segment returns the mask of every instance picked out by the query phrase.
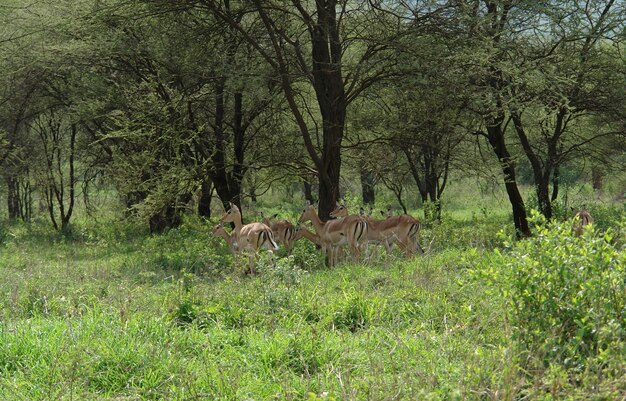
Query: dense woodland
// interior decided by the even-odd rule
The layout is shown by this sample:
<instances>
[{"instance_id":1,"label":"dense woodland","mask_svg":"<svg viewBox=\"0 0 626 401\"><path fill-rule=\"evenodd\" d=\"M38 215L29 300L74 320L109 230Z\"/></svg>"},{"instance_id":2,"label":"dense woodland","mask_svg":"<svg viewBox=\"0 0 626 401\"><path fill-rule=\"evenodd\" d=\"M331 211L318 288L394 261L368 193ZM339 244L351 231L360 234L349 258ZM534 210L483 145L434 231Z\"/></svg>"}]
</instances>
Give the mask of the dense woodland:
<instances>
[{"instance_id":1,"label":"dense woodland","mask_svg":"<svg viewBox=\"0 0 626 401\"><path fill-rule=\"evenodd\" d=\"M263 0L0 0L0 375L0 400L539 400L622 400L626 391L626 2L614 0L420 0L409 1ZM265 221L251 237L268 244L278 220L304 223L288 231L312 239L280 244L273 257L264 252L241 258L241 211L244 223ZM332 242L307 234L313 228L341 225ZM373 245L363 233L390 234ZM570 207L588 209L579 225ZM339 251L348 234L361 238ZM377 218L355 216L361 208Z\"/></svg>"},{"instance_id":2,"label":"dense woodland","mask_svg":"<svg viewBox=\"0 0 626 401\"><path fill-rule=\"evenodd\" d=\"M270 188L296 187L311 201L319 200L319 214L325 219L344 192L340 180L359 180L363 204L375 204L376 189L395 193L398 207L427 204L428 212L439 218L450 176L475 176L499 182L506 190L518 236L528 236L529 203L550 220L563 183L582 178L600 190L604 177L623 170L626 118L625 6L620 1L480 1L354 2L348 1L284 2L68 0L31 2L7 0L0 5L1 32L0 161L8 218L27 220L44 215L59 231L70 226L77 202L84 202L89 213L99 213L94 200L102 193L114 193L128 216L140 217L155 233L180 224L182 212L192 205L200 216L210 216L212 202L241 204L245 199L254 202ZM521 184L534 186L533 199L523 199Z\"/></svg>"}]
</instances>

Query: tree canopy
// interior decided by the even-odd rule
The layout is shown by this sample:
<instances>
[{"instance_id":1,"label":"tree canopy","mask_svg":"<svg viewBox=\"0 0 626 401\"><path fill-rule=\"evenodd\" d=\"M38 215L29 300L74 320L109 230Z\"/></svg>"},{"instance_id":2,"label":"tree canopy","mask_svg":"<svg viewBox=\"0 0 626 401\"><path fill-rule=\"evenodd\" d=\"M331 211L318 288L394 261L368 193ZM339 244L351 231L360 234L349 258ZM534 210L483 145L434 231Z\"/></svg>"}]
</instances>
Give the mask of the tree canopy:
<instances>
[{"instance_id":1,"label":"tree canopy","mask_svg":"<svg viewBox=\"0 0 626 401\"><path fill-rule=\"evenodd\" d=\"M77 196L88 202L94 188L114 189L128 214L144 218L155 233L179 224L181 212L195 198L199 214L209 216L214 195L225 205L258 195L273 182L315 184L320 215L326 217L340 196L340 176L348 171L361 180L363 202L372 204L375 186L382 183L393 190L402 205L404 195L435 205L433 217L441 217L440 203L450 174L478 174L484 169L498 171L510 202L518 235L529 235L526 204L519 187L519 172L528 171L540 212L550 220L564 169L591 168L595 186L610 169L622 170L626 121L626 8L622 2L591 0L562 1L486 0L393 2L326 1L264 1L192 0L184 1L64 0L31 2L12 0L0 4L0 154L9 218L27 220L41 210L59 230L69 225ZM488 147L492 157L476 150Z\"/></svg>"}]
</instances>

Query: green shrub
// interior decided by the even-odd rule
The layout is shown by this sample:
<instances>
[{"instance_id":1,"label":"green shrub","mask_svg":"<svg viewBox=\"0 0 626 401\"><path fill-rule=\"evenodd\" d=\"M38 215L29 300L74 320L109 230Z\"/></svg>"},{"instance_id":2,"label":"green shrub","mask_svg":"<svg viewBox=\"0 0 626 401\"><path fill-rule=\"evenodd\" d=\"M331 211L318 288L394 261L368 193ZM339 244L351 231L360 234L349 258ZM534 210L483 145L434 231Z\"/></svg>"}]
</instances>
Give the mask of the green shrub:
<instances>
[{"instance_id":1,"label":"green shrub","mask_svg":"<svg viewBox=\"0 0 626 401\"><path fill-rule=\"evenodd\" d=\"M512 244L509 254L496 252L490 266L483 266L482 278L491 282L508 299L510 319L515 329L516 339L534 356L545 362L546 367L551 363L559 363L571 372L581 372L590 368L597 358L608 358L607 352L617 349L615 344L626 345L626 255L614 246L611 228L600 236L592 229L586 230L582 237L572 236L570 224L541 225L536 228L536 234L533 238Z\"/></svg>"}]
</instances>

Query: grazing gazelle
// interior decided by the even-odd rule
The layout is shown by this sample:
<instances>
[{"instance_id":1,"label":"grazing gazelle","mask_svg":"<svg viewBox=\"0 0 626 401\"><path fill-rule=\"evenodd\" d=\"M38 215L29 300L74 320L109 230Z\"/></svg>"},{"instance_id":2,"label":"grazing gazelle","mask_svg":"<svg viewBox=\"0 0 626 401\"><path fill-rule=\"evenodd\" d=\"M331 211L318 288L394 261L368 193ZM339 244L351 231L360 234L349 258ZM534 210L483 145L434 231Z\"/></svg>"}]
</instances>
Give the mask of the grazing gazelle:
<instances>
[{"instance_id":1,"label":"grazing gazelle","mask_svg":"<svg viewBox=\"0 0 626 401\"><path fill-rule=\"evenodd\" d=\"M241 252L246 251L250 252L249 259L250 273L255 275L254 268L254 263L256 254L260 248L265 247L271 254L279 248L274 239L272 231L268 226L262 223L252 223L243 225L240 211L238 207L231 202L230 208L222 218L219 223L232 222L235 226L232 235L234 239L235 248Z\"/></svg>"},{"instance_id":2,"label":"grazing gazelle","mask_svg":"<svg viewBox=\"0 0 626 401\"><path fill-rule=\"evenodd\" d=\"M593 219L589 212L585 210L580 210L574 214L572 229L575 236L581 236L583 233L585 227L593 223Z\"/></svg>"},{"instance_id":3,"label":"grazing gazelle","mask_svg":"<svg viewBox=\"0 0 626 401\"><path fill-rule=\"evenodd\" d=\"M322 246L320 239L318 235L310 231L305 227L301 226L296 229L296 230L292 239L292 242L295 242L302 238L306 238L307 239L314 244L320 247Z\"/></svg>"},{"instance_id":4,"label":"grazing gazelle","mask_svg":"<svg viewBox=\"0 0 626 401\"><path fill-rule=\"evenodd\" d=\"M327 253L328 257L328 266L331 267L336 263L337 247L344 244L349 244L356 259L360 260L360 252L358 248L359 241L366 236L367 230L367 224L364 219L360 218L354 219L337 219L324 222L320 219L314 207L307 203L299 220L299 224L310 220L313 225L320 240L322 251Z\"/></svg>"}]
</instances>

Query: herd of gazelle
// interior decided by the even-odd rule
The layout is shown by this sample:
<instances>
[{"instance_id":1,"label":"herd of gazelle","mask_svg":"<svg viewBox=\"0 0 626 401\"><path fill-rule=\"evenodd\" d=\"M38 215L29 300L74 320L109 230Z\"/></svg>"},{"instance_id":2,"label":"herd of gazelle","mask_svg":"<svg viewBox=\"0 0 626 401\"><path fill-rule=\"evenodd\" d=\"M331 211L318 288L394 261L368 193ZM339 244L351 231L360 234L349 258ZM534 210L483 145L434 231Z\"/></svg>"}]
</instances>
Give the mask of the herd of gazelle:
<instances>
[{"instance_id":1,"label":"herd of gazelle","mask_svg":"<svg viewBox=\"0 0 626 401\"><path fill-rule=\"evenodd\" d=\"M416 250L423 252L419 244L418 237L420 226L420 221L407 214L392 216L389 212L386 218L378 220L364 214L363 208L360 215L350 215L346 207L338 203L330 214L333 219L324 222L320 219L314 206L307 203L299 219L299 224L310 221L316 232L312 232L303 226L296 227L287 220L271 221L265 217L262 221L243 225L239 208L230 202L230 208L212 230L212 234L223 238L234 255L249 253L250 272L254 274L254 262L257 252L264 247L271 253L279 248L277 243L283 244L290 255L295 241L305 238L321 247L323 253L328 259L328 267L336 265L341 246L348 246L352 255L359 262L369 242L383 245L389 255L395 242L406 256L412 256ZM230 234L224 228L223 223L234 223L234 228Z\"/></svg>"},{"instance_id":2,"label":"herd of gazelle","mask_svg":"<svg viewBox=\"0 0 626 401\"><path fill-rule=\"evenodd\" d=\"M320 219L314 206L307 203L299 219L298 224L310 221L315 229L315 234L303 226L297 228L287 220L271 221L267 218L263 218L263 222L257 222L244 225L239 208L230 202L230 208L212 230L212 235L223 237L233 254L249 253L249 262L250 272L254 275L254 262L257 252L264 247L271 253L279 248L277 243L282 243L291 255L293 243L301 238L305 238L321 247L323 253L328 259L328 267L336 265L340 247L347 245L356 261L360 261L362 252L371 243L383 245L388 255L391 253L392 244L396 243L405 255L411 256L417 251L424 253L419 243L420 221L407 214L393 216L389 210L385 219L379 220L365 214L362 208L359 215L350 215L346 207L338 203L330 215L333 219L324 222ZM587 211L581 210L575 214L572 228L575 235L580 236L586 226L593 223L593 219ZM234 228L230 234L223 227L223 223L234 223Z\"/></svg>"}]
</instances>

